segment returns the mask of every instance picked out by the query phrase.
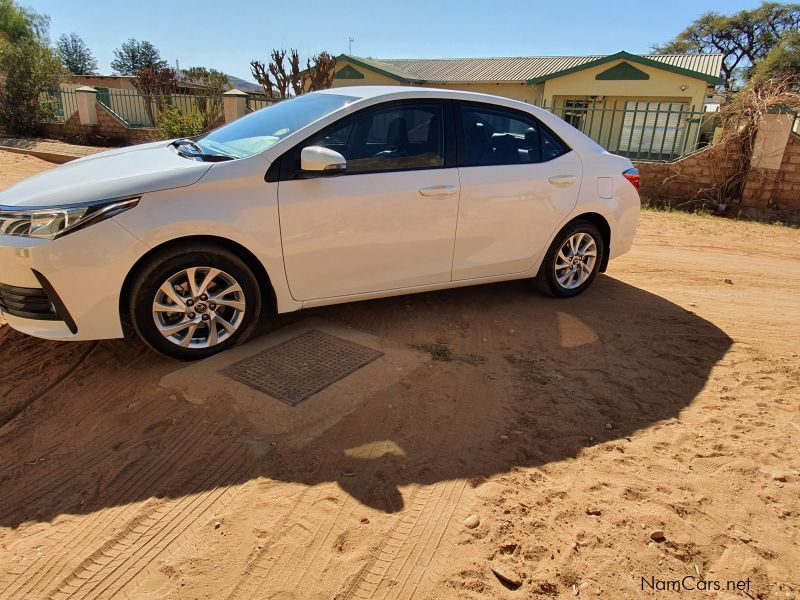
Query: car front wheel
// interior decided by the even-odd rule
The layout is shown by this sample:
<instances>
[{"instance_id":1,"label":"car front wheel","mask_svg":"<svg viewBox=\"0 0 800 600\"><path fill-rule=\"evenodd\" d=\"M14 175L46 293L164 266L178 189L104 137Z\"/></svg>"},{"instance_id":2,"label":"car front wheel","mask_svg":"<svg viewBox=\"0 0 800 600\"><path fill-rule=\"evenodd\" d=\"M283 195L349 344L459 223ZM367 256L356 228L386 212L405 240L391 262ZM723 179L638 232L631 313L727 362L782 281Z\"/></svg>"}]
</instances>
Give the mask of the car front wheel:
<instances>
[{"instance_id":1,"label":"car front wheel","mask_svg":"<svg viewBox=\"0 0 800 600\"><path fill-rule=\"evenodd\" d=\"M194 360L204 358L232 346L246 337L254 326L261 309L261 298L257 280L247 265L238 256L224 248L202 245L194 245L175 249L153 259L139 272L132 285L130 299L130 312L135 330L146 343L160 353L183 360Z\"/></svg>"},{"instance_id":2,"label":"car front wheel","mask_svg":"<svg viewBox=\"0 0 800 600\"><path fill-rule=\"evenodd\" d=\"M542 290L556 297L570 297L579 294L589 287L596 276L605 255L606 250L603 238L596 226L588 221L579 220L570 224L556 236L546 255L537 278L539 286Z\"/></svg>"}]
</instances>

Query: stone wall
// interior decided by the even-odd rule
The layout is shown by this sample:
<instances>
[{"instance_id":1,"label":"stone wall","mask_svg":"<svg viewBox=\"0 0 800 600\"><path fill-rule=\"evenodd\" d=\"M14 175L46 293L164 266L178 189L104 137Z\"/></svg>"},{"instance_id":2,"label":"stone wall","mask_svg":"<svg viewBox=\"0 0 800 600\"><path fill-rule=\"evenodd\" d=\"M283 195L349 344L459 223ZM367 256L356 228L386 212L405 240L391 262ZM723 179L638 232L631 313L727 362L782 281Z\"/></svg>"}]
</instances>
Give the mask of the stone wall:
<instances>
[{"instance_id":1,"label":"stone wall","mask_svg":"<svg viewBox=\"0 0 800 600\"><path fill-rule=\"evenodd\" d=\"M161 138L159 130L151 128L132 128L100 102L95 102L95 107L97 118L97 125L81 125L77 110L65 123L46 123L41 125L39 130L42 135L55 137L80 138L91 143L98 143L98 138L104 138L109 144L116 145L138 144L157 140Z\"/></svg>"},{"instance_id":2,"label":"stone wall","mask_svg":"<svg viewBox=\"0 0 800 600\"><path fill-rule=\"evenodd\" d=\"M711 146L706 149L672 162L664 163L634 161L640 172L640 191L642 195L658 200L684 200L688 202L706 200L719 200L715 191L728 179L735 170L737 158L719 147Z\"/></svg>"},{"instance_id":3,"label":"stone wall","mask_svg":"<svg viewBox=\"0 0 800 600\"><path fill-rule=\"evenodd\" d=\"M39 126L40 133L47 136L79 136L86 135L91 133L91 127L82 125L79 118L78 112L76 110L68 120L63 123L44 123Z\"/></svg>"},{"instance_id":4,"label":"stone wall","mask_svg":"<svg viewBox=\"0 0 800 600\"><path fill-rule=\"evenodd\" d=\"M743 203L757 207L765 207L771 205L780 210L791 209L800 209L800 136L792 134L789 138L783 157L780 168L777 172L765 173L766 169L761 170L753 176L752 172L744 191ZM758 186L755 181L764 182Z\"/></svg>"},{"instance_id":5,"label":"stone wall","mask_svg":"<svg viewBox=\"0 0 800 600\"><path fill-rule=\"evenodd\" d=\"M741 197L728 198L720 197L719 187L734 174L739 157L724 148L712 146L704 150L670 163L634 162L640 171L640 190L642 197L657 203L683 204L690 207L703 203L714 205L724 204L726 213L760 219L779 220L787 223L800 224L800 136L792 133L789 137L778 169L750 167Z\"/></svg>"},{"instance_id":6,"label":"stone wall","mask_svg":"<svg viewBox=\"0 0 800 600\"><path fill-rule=\"evenodd\" d=\"M164 138L159 131L160 130L149 128L131 128L128 132L128 142L131 144L137 144L146 143L159 140Z\"/></svg>"},{"instance_id":7,"label":"stone wall","mask_svg":"<svg viewBox=\"0 0 800 600\"><path fill-rule=\"evenodd\" d=\"M119 139L127 141L129 128L125 122L108 109L100 102L96 102L97 123L96 130L96 134L115 139Z\"/></svg>"}]
</instances>

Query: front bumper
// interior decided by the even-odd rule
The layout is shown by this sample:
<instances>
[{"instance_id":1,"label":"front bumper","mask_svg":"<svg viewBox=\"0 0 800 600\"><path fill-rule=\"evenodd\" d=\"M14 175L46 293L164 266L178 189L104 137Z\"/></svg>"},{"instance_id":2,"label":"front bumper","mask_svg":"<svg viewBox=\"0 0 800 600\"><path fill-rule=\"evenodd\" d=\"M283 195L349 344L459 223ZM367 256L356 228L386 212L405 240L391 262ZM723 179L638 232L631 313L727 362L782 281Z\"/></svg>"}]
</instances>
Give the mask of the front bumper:
<instances>
[{"instance_id":1,"label":"front bumper","mask_svg":"<svg viewBox=\"0 0 800 600\"><path fill-rule=\"evenodd\" d=\"M43 240L0 235L0 313L12 328L32 336L56 340L91 340L123 337L119 308L120 294L125 278L136 261L147 251L147 247L114 220L110 219L54 240Z\"/></svg>"}]
</instances>

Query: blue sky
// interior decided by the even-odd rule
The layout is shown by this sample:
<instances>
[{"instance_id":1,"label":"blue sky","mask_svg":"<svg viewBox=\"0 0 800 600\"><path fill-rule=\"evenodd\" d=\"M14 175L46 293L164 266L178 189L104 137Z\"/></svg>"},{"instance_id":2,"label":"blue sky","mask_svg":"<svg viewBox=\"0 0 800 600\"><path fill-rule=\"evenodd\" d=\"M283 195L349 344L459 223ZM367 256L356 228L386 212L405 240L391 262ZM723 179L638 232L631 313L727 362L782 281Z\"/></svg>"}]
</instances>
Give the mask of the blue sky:
<instances>
[{"instance_id":1,"label":"blue sky","mask_svg":"<svg viewBox=\"0 0 800 600\"><path fill-rule=\"evenodd\" d=\"M105 0L101 1L17 0L51 17L51 38L74 31L81 35L95 53L102 73L108 75L114 49L129 37L150 40L173 65L177 58L182 66L207 66L250 81L249 61L254 58L266 59L271 47L297 47L303 57L324 49L336 54L347 51L348 36L355 38L352 53L363 56L399 58L587 54L605 54L623 50L645 54L652 44L670 39L701 13L711 10L727 13L761 4L757 1L725 0L671 0L659 2L605 2L578 0L560 0L513 2L504 0L476 1L397 0L390 2L301 0L278 2L242 0L172 2L168 0Z\"/></svg>"}]
</instances>

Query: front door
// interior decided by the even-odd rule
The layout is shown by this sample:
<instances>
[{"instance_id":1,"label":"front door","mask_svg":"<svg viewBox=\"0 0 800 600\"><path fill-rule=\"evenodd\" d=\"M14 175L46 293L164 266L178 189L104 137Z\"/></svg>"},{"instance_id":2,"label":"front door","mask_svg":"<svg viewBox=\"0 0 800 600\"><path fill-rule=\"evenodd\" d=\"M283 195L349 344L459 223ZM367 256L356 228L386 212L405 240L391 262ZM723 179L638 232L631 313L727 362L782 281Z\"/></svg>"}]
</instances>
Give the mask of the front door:
<instances>
[{"instance_id":1,"label":"front door","mask_svg":"<svg viewBox=\"0 0 800 600\"><path fill-rule=\"evenodd\" d=\"M520 273L530 270L543 252L555 229L576 205L581 182L582 164L576 153L571 151L547 128L531 115L519 111L469 102L461 104L460 112L460 146L463 150L460 163L461 198L453 265L454 281Z\"/></svg>"},{"instance_id":2,"label":"front door","mask_svg":"<svg viewBox=\"0 0 800 600\"><path fill-rule=\"evenodd\" d=\"M460 188L458 170L446 166L444 105L437 102L396 102L364 110L345 118L309 139L281 159L299 166L299 150L310 145L326 146L339 152L347 159L347 170L343 175L305 177L300 171L282 175L278 190L281 231L286 272L291 294L296 299L306 301L448 282L451 278L453 248Z\"/></svg>"}]
</instances>

